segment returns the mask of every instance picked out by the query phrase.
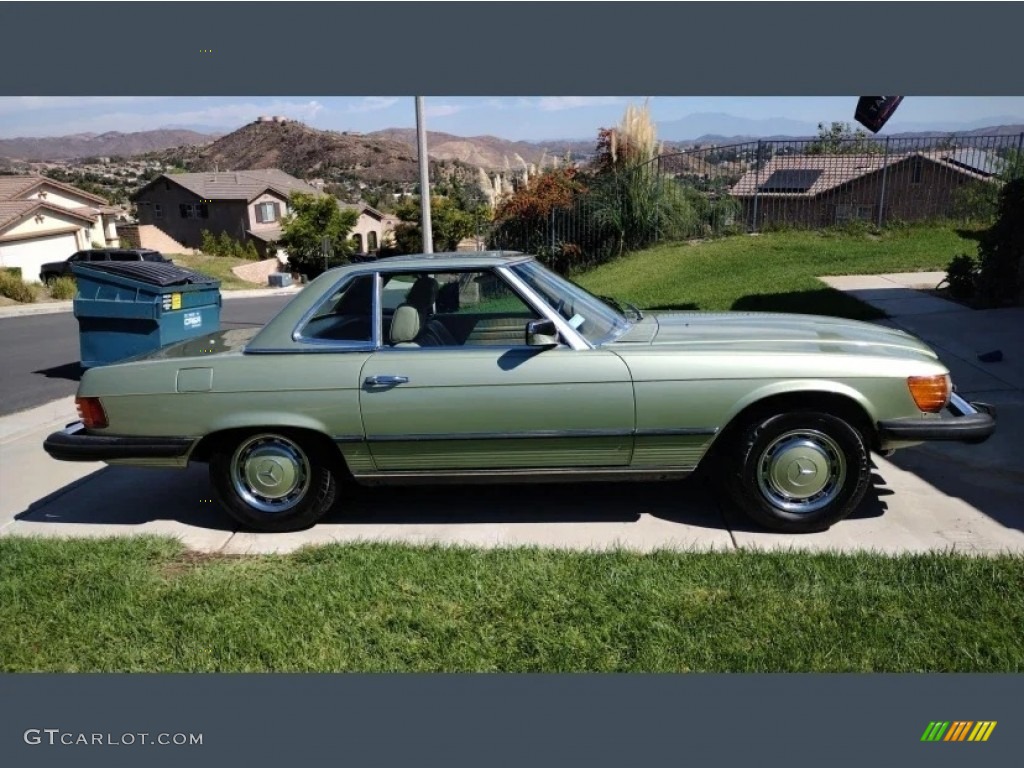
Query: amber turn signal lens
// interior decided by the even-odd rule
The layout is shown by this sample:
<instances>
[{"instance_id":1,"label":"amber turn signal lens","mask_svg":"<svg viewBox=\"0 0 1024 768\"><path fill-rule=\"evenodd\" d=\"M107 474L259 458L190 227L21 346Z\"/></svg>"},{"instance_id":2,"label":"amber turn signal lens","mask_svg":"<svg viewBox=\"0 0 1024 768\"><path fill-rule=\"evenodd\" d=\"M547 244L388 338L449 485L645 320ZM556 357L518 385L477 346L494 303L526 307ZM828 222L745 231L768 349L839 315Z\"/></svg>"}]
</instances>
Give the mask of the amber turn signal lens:
<instances>
[{"instance_id":1,"label":"amber turn signal lens","mask_svg":"<svg viewBox=\"0 0 1024 768\"><path fill-rule=\"evenodd\" d=\"M76 397L76 407L85 427L89 429L105 428L108 424L105 412L99 399L94 397Z\"/></svg>"},{"instance_id":2,"label":"amber turn signal lens","mask_svg":"<svg viewBox=\"0 0 1024 768\"><path fill-rule=\"evenodd\" d=\"M919 376L909 377L907 381L910 392L916 404L921 411L934 413L941 411L948 401L950 390L950 380L948 375L937 375L935 376Z\"/></svg>"}]
</instances>

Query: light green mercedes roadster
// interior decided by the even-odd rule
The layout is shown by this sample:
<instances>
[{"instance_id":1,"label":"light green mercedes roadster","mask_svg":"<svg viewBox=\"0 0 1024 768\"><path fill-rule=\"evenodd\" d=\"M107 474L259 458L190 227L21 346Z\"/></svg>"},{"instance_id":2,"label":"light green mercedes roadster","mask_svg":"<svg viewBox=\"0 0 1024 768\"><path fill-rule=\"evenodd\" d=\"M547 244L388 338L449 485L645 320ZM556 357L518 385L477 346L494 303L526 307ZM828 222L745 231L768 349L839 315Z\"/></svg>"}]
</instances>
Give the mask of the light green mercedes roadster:
<instances>
[{"instance_id":1,"label":"light green mercedes roadster","mask_svg":"<svg viewBox=\"0 0 1024 768\"><path fill-rule=\"evenodd\" d=\"M182 468L192 461L208 462L215 492L227 512L246 527L276 532L310 526L344 498L346 484L663 480L682 478L707 462L734 503L761 525L788 532L821 531L853 512L869 485L869 451L887 452L927 440L983 441L996 427L990 407L966 402L952 391L949 373L930 348L911 335L870 324L824 317L760 313L646 312L595 296L520 254L476 253L400 257L332 269L314 280L262 329L225 330L84 373L77 396L82 420L47 438L45 448L54 459Z\"/></svg>"}]
</instances>

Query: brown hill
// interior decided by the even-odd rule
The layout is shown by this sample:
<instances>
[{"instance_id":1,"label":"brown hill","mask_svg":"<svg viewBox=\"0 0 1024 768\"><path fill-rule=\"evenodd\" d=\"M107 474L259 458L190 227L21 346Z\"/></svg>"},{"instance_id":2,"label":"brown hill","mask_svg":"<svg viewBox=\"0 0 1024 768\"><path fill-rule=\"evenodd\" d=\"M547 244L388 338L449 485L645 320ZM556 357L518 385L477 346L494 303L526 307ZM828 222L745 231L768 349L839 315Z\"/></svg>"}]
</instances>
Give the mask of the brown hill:
<instances>
[{"instance_id":1,"label":"brown hill","mask_svg":"<svg viewBox=\"0 0 1024 768\"><path fill-rule=\"evenodd\" d=\"M316 130L298 122L257 122L249 124L202 148L190 147L158 153L158 157L165 162L176 164L193 171L271 168L275 167L302 178L322 178L326 180L354 179L367 182L415 182L418 174L415 148L403 142L378 136Z\"/></svg>"},{"instance_id":2,"label":"brown hill","mask_svg":"<svg viewBox=\"0 0 1024 768\"><path fill-rule=\"evenodd\" d=\"M538 165L545 156L550 160L554 155L565 156L564 142L536 142L512 141L492 136L463 137L441 132L427 131L428 154L434 159L458 161L490 170L500 170L508 167L517 168L521 166L518 157L527 163ZM367 134L368 137L376 137L401 142L413 148L416 144L416 130L411 128L391 128Z\"/></svg>"},{"instance_id":3,"label":"brown hill","mask_svg":"<svg viewBox=\"0 0 1024 768\"><path fill-rule=\"evenodd\" d=\"M42 161L65 160L102 156L119 156L124 157L157 151L179 146L207 144L217 137L188 130L153 130L131 133L109 132L98 135L87 133L45 138L22 137L0 140L0 157L29 161Z\"/></svg>"}]
</instances>

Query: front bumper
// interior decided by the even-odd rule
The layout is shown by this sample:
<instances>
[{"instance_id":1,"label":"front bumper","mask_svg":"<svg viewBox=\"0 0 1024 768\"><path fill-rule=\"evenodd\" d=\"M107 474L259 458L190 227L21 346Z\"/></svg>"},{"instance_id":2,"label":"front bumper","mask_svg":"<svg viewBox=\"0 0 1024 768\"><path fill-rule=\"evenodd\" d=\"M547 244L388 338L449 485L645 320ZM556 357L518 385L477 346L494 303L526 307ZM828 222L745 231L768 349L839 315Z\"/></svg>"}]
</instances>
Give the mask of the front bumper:
<instances>
[{"instance_id":1,"label":"front bumper","mask_svg":"<svg viewBox=\"0 0 1024 768\"><path fill-rule=\"evenodd\" d=\"M82 422L76 422L48 436L44 442L44 450L52 457L59 460L89 462L142 459L146 460L155 459L166 460L181 459L187 455L194 441L190 438L115 436L88 434Z\"/></svg>"},{"instance_id":2,"label":"front bumper","mask_svg":"<svg viewBox=\"0 0 1024 768\"><path fill-rule=\"evenodd\" d=\"M929 441L933 440L956 441L970 443L982 443L994 433L996 425L995 410L992 406L981 403L970 403L953 392L948 408L952 415L936 419L908 418L885 420L879 422L879 431L882 441Z\"/></svg>"}]
</instances>

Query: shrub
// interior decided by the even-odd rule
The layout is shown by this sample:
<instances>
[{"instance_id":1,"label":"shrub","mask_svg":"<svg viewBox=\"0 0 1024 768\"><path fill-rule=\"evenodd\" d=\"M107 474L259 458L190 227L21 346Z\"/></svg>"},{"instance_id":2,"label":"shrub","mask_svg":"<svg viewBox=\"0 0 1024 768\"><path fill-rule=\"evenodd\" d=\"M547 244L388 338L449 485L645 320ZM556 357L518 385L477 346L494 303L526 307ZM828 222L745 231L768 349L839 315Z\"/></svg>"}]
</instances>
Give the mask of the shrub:
<instances>
[{"instance_id":1,"label":"shrub","mask_svg":"<svg viewBox=\"0 0 1024 768\"><path fill-rule=\"evenodd\" d=\"M211 231L204 229L201 233L201 250L204 254L216 256L219 250L219 244L216 236Z\"/></svg>"},{"instance_id":2,"label":"shrub","mask_svg":"<svg viewBox=\"0 0 1024 768\"><path fill-rule=\"evenodd\" d=\"M22 271L20 267L3 267L2 271L19 279L22 279Z\"/></svg>"},{"instance_id":3,"label":"shrub","mask_svg":"<svg viewBox=\"0 0 1024 768\"><path fill-rule=\"evenodd\" d=\"M36 293L32 286L28 285L21 278L6 272L0 272L0 295L1 295L22 303L32 303L36 301Z\"/></svg>"},{"instance_id":4,"label":"shrub","mask_svg":"<svg viewBox=\"0 0 1024 768\"><path fill-rule=\"evenodd\" d=\"M235 255L235 247L236 243L227 232L221 232L217 240L217 249L214 255L223 256L231 256Z\"/></svg>"},{"instance_id":5,"label":"shrub","mask_svg":"<svg viewBox=\"0 0 1024 768\"><path fill-rule=\"evenodd\" d=\"M49 287L50 296L55 299L60 300L69 300L74 298L77 290L75 279L70 276L62 276L50 282Z\"/></svg>"},{"instance_id":6,"label":"shrub","mask_svg":"<svg viewBox=\"0 0 1024 768\"><path fill-rule=\"evenodd\" d=\"M998 216L993 226L983 234L979 247L980 273L978 279L978 293L984 303L991 306L1002 306L1019 302L1023 288L1021 272L1024 268L1024 178L1017 178L1006 183L1000 192Z\"/></svg>"},{"instance_id":7,"label":"shrub","mask_svg":"<svg viewBox=\"0 0 1024 768\"><path fill-rule=\"evenodd\" d=\"M978 265L976 259L968 254L960 254L952 259L947 268L946 282L948 283L951 296L956 299L969 299L975 295L978 270Z\"/></svg>"}]
</instances>

